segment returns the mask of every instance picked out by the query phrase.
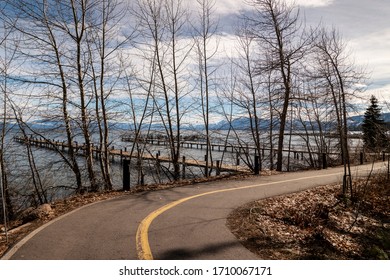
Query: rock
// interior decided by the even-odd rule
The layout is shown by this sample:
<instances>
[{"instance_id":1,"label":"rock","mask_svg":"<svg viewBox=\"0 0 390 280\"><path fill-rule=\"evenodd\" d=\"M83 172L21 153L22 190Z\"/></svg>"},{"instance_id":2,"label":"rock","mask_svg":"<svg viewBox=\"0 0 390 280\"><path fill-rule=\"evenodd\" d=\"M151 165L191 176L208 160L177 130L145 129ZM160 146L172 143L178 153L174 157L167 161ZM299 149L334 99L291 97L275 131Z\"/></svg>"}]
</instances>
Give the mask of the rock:
<instances>
[{"instance_id":1,"label":"rock","mask_svg":"<svg viewBox=\"0 0 390 280\"><path fill-rule=\"evenodd\" d=\"M42 219L49 216L54 212L49 204L42 204L44 205L40 205L38 208L34 208L32 207L28 208L24 211L22 213L20 216L20 219L25 223L33 221L37 219Z\"/></svg>"},{"instance_id":2,"label":"rock","mask_svg":"<svg viewBox=\"0 0 390 280\"><path fill-rule=\"evenodd\" d=\"M38 216L43 217L43 216L47 216L51 214L53 210L52 209L50 205L51 204L42 204L44 205L40 205L36 210L38 212Z\"/></svg>"}]
</instances>

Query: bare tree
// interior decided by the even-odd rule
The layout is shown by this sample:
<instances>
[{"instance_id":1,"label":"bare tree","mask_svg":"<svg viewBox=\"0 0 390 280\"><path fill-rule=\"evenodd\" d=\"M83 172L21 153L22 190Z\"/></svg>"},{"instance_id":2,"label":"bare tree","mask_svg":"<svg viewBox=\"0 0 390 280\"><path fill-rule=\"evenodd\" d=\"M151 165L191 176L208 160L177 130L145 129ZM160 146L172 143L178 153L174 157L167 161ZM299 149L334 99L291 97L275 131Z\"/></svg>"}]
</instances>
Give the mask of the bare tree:
<instances>
[{"instance_id":1,"label":"bare tree","mask_svg":"<svg viewBox=\"0 0 390 280\"><path fill-rule=\"evenodd\" d=\"M251 29L252 36L257 40L264 53L262 61L259 61L259 71L271 71L274 78L278 80L280 99L280 106L279 115L280 119L278 139L277 170L281 172L282 168L284 137L290 101L293 92L294 72L294 67L297 66L304 56L309 45L309 39L304 33L304 29L300 17L299 9L296 6L287 4L284 0L255 0L251 2L255 10L254 16L245 18Z\"/></svg>"},{"instance_id":2,"label":"bare tree","mask_svg":"<svg viewBox=\"0 0 390 280\"><path fill-rule=\"evenodd\" d=\"M322 161L322 154L328 154L328 149L327 144L325 139L326 135L326 106L329 106L323 96L317 93L315 88L306 87L298 92L299 96L298 100L297 117L304 131L300 138L304 141L309 157L309 165L314 168L319 167L320 162L315 160L315 154L321 155L321 163Z\"/></svg>"},{"instance_id":3,"label":"bare tree","mask_svg":"<svg viewBox=\"0 0 390 280\"><path fill-rule=\"evenodd\" d=\"M60 118L63 124L69 152L67 156L61 155L75 174L78 192L85 191L82 179L82 170L78 161L74 143L77 131L81 131L86 168L89 180L90 190L95 191L99 188L98 179L94 165L92 136L94 124L97 123L99 138L98 150L102 151L101 169L105 189L112 189L112 182L108 157L109 135L108 119L110 114L107 105L121 74L119 70L115 75L115 53L129 41L132 36L120 34L117 24L121 23L125 10L119 1L93 0L79 0L61 1L55 0L23 1L7 1L9 17L20 17L20 23L14 28L22 36L25 43L21 53L26 59L25 69L31 70L22 74L18 79L26 83L40 85L40 92L37 96L36 104L50 108L44 112L47 118Z\"/></svg>"},{"instance_id":4,"label":"bare tree","mask_svg":"<svg viewBox=\"0 0 390 280\"><path fill-rule=\"evenodd\" d=\"M355 66L348 52L347 46L335 28L331 30L322 29L317 39L316 46L317 74L325 87L333 102L333 107L337 122L337 132L339 136L341 151L342 162L344 167L343 188L343 193L345 197L349 188L351 192L351 196L353 196L352 181L351 166L348 139L348 114L351 100L355 97L356 92L361 89L355 86L363 83L365 79L364 71Z\"/></svg>"},{"instance_id":5,"label":"bare tree","mask_svg":"<svg viewBox=\"0 0 390 280\"><path fill-rule=\"evenodd\" d=\"M138 183L142 185L144 175L143 164L143 156L145 152L149 152L146 147L147 143L146 141L142 141L144 137L148 139L155 111L153 105L153 93L155 69L156 64L152 63L149 65L150 69L146 70L149 74L148 76L150 80L146 81L136 75L135 71L135 67L127 62L128 61L127 57L121 57L121 69L123 69L123 89L128 95L128 100L125 101L126 112L129 117L130 126L133 131L133 139L130 151L130 158L132 158L135 152L137 157ZM158 165L155 171L159 172Z\"/></svg>"},{"instance_id":6,"label":"bare tree","mask_svg":"<svg viewBox=\"0 0 390 280\"><path fill-rule=\"evenodd\" d=\"M8 240L8 234L7 230L8 224L8 220L12 219L14 215L14 211L11 199L10 188L8 181L8 171L7 173L8 166L5 153L7 142L6 138L9 128L9 122L10 118L8 110L9 106L7 96L9 91L8 87L10 71L11 64L16 54L15 48L9 47L9 41L13 31L13 24L9 25L4 20L1 28L0 51L0 86L1 116L1 120L0 127L1 125L0 138L0 186L3 221L5 227L7 242ZM3 7L0 7L1 10L0 15L0 20L2 20L3 10L2 12Z\"/></svg>"},{"instance_id":7,"label":"bare tree","mask_svg":"<svg viewBox=\"0 0 390 280\"><path fill-rule=\"evenodd\" d=\"M257 57L255 51L255 38L250 33L245 25L245 26L237 31L240 56L239 60L236 64L237 68L241 73L238 80L240 87L239 92L240 90L239 98L236 103L246 111L249 119L251 137L255 147L255 156L258 156L260 165L259 168L261 171L261 154L262 146L260 135L260 115L261 117L260 107L263 105L264 97L261 92L263 90L261 78L262 80L262 75L258 71L256 64ZM249 166L254 170L253 163ZM250 157L247 162L251 162Z\"/></svg>"},{"instance_id":8,"label":"bare tree","mask_svg":"<svg viewBox=\"0 0 390 280\"><path fill-rule=\"evenodd\" d=\"M20 33L25 44L29 48L22 48L21 53L33 67L37 65L37 69L34 73L25 72L14 79L20 80L26 83L37 84L41 85L41 90L45 87L49 93L46 97L54 104L59 103L66 134L70 167L74 173L76 179L78 191L83 191L83 187L80 168L76 158L76 152L72 145L74 137L72 119L69 107L74 107L69 104L72 94L71 84L68 79L69 58L66 49L65 39L63 34L67 32L67 26L61 20L67 18L64 13L69 13L70 9L69 6L52 1L43 0L39 2L23 1L7 1L9 8L7 11L11 19L16 16L20 18L19 24L15 25L15 30Z\"/></svg>"},{"instance_id":9,"label":"bare tree","mask_svg":"<svg viewBox=\"0 0 390 280\"><path fill-rule=\"evenodd\" d=\"M188 58L192 46L186 43L182 44L180 40L187 30L187 14L185 9L181 0L167 0L163 1L145 0L140 0L134 13L138 18L140 22L141 33L144 39L144 46L148 48L145 59L151 63L155 63L155 67L150 68L155 70L153 83L154 85L153 101L163 127L167 137L171 161L173 165L173 179L177 181L180 177L180 153L181 121L186 111L185 105L183 108L181 101L189 92L185 82L184 72L185 62Z\"/></svg>"},{"instance_id":10,"label":"bare tree","mask_svg":"<svg viewBox=\"0 0 390 280\"><path fill-rule=\"evenodd\" d=\"M84 60L84 56L87 55L83 47L86 41L88 25L87 22L88 13L92 8L95 3L84 0L77 1L75 0L70 0L70 7L63 7L71 10L71 14L67 14L65 10L63 11L70 21L70 22L64 22L66 32L70 39L73 41L75 49L75 53L73 53L75 73L77 77L76 86L78 87L79 101L79 107L81 115L81 127L85 142L85 155L89 179L92 191L96 191L98 188L94 167L92 148L92 143L89 126L90 120L88 110L88 99L86 91L86 83L85 79L87 63ZM72 23L72 26L67 25Z\"/></svg>"},{"instance_id":11,"label":"bare tree","mask_svg":"<svg viewBox=\"0 0 390 280\"><path fill-rule=\"evenodd\" d=\"M121 78L123 71L120 62L118 66L116 61L120 59L118 52L133 38L134 32L130 32L130 34L122 34L123 40L118 40L118 35L117 26L121 24L125 14L125 6L118 1L113 1L101 0L96 3L96 7L87 20L88 29L86 34L87 38L88 52L90 60L90 70L88 74L92 81L91 85L95 100L95 108L96 120L98 128L99 140L98 150L102 152L99 158L100 167L106 190L111 190L113 186L111 175L111 169L109 157L109 149L110 143L109 134L109 107L107 104Z\"/></svg>"},{"instance_id":12,"label":"bare tree","mask_svg":"<svg viewBox=\"0 0 390 280\"><path fill-rule=\"evenodd\" d=\"M218 43L216 40L216 46L211 47L211 42L214 38L218 29L218 22L213 19L215 1L211 0L196 0L199 7L199 11L197 20L197 24L194 24L194 37L197 55L198 59L199 77L198 83L200 92L200 98L202 115L204 123L206 140L206 169L205 174L207 178L210 174L211 170L209 166L213 162L211 150L211 144L209 124L210 124L210 102L211 76L216 72L216 67L211 65L211 59L214 57L218 50Z\"/></svg>"}]
</instances>

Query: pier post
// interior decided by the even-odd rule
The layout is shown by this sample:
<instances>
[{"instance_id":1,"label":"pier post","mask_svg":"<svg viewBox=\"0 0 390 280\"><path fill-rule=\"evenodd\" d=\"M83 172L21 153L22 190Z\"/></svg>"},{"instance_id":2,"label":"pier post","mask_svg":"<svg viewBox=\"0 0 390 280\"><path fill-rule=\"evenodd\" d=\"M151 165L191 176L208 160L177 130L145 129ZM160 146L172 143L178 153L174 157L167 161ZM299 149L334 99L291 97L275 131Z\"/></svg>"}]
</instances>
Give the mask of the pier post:
<instances>
[{"instance_id":1,"label":"pier post","mask_svg":"<svg viewBox=\"0 0 390 280\"><path fill-rule=\"evenodd\" d=\"M360 165L363 165L364 161L364 156L363 152L360 152Z\"/></svg>"},{"instance_id":2,"label":"pier post","mask_svg":"<svg viewBox=\"0 0 390 280\"><path fill-rule=\"evenodd\" d=\"M254 172L255 175L259 175L260 173L260 163L259 156L257 155L255 155L255 159Z\"/></svg>"},{"instance_id":3,"label":"pier post","mask_svg":"<svg viewBox=\"0 0 390 280\"><path fill-rule=\"evenodd\" d=\"M155 155L156 161L156 170L158 175L158 179L161 181L160 175L161 167L159 157L159 153L156 153L156 157Z\"/></svg>"},{"instance_id":4,"label":"pier post","mask_svg":"<svg viewBox=\"0 0 390 280\"><path fill-rule=\"evenodd\" d=\"M185 179L186 177L186 173L185 175L186 169L185 171L186 167L185 162L186 161L186 157L184 155L182 158L182 179Z\"/></svg>"},{"instance_id":5,"label":"pier post","mask_svg":"<svg viewBox=\"0 0 390 280\"><path fill-rule=\"evenodd\" d=\"M236 156L236 165L239 166L240 164L240 155L237 151Z\"/></svg>"},{"instance_id":6,"label":"pier post","mask_svg":"<svg viewBox=\"0 0 390 280\"><path fill-rule=\"evenodd\" d=\"M205 176L208 177L208 157L207 153L204 157L205 165Z\"/></svg>"},{"instance_id":7,"label":"pier post","mask_svg":"<svg viewBox=\"0 0 390 280\"><path fill-rule=\"evenodd\" d=\"M126 159L124 160L123 161L122 167L123 169L123 190L125 191L129 191L130 189L130 169L129 171L130 164L130 160Z\"/></svg>"},{"instance_id":8,"label":"pier post","mask_svg":"<svg viewBox=\"0 0 390 280\"><path fill-rule=\"evenodd\" d=\"M220 175L220 160L216 160L216 174L217 176Z\"/></svg>"},{"instance_id":9,"label":"pier post","mask_svg":"<svg viewBox=\"0 0 390 280\"><path fill-rule=\"evenodd\" d=\"M326 153L323 153L322 156L322 165L323 169L327 169L328 165L327 167L327 157Z\"/></svg>"}]
</instances>

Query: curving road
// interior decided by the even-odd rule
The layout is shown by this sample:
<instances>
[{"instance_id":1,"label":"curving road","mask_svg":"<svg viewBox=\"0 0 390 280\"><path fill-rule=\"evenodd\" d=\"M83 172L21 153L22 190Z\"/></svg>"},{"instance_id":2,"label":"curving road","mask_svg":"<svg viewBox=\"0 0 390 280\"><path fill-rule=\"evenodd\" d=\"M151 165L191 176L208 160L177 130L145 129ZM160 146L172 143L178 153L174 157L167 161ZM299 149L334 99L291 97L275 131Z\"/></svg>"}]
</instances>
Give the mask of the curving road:
<instances>
[{"instance_id":1,"label":"curving road","mask_svg":"<svg viewBox=\"0 0 390 280\"><path fill-rule=\"evenodd\" d=\"M2 259L51 260L76 260L87 259L91 260L110 259L118 260L123 259L199 259L203 260L210 259L256 259L256 256L243 247L225 225L228 214L235 208L253 200L295 192L321 185L329 184L342 181L343 168L331 168L326 170L286 173L272 176L256 177L244 180L233 180L212 182L166 190L124 196L82 207L47 224L30 234L5 255ZM368 172L371 168L371 164L353 167L354 174ZM387 168L383 163L376 163L374 169Z\"/></svg>"}]
</instances>

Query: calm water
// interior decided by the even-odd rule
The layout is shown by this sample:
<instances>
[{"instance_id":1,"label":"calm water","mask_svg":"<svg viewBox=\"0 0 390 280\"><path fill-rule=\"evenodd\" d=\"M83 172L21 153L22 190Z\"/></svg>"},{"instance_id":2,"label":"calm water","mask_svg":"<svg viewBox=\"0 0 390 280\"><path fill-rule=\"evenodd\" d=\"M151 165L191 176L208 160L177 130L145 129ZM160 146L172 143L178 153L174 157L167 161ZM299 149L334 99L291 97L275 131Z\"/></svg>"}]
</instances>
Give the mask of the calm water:
<instances>
[{"instance_id":1,"label":"calm water","mask_svg":"<svg viewBox=\"0 0 390 280\"><path fill-rule=\"evenodd\" d=\"M34 159L38 168L40 177L50 200L66 196L74 192L75 180L69 167L65 165L62 158L55 152L40 148L33 148ZM18 204L23 205L29 203L30 199L34 192L32 181L31 172L26 155L26 147L11 140L14 134L10 133L7 137L5 152L9 182L14 197L21 199ZM168 182L171 176L168 171L170 168L169 164L163 164L162 169L156 170L155 161L142 161L145 184ZM226 140L229 144L236 145L241 144L242 146L251 145L249 134L247 131L239 131L238 134L232 134L228 136L226 131L213 131L212 134L213 143L224 143ZM220 152L216 150L211 152L213 161L220 160L226 164L235 165L237 162L237 152ZM118 159L112 163L112 177L115 188L122 189L122 166ZM129 142L122 142L121 137L126 131L112 131L111 143L117 149L125 149L130 150L133 144ZM204 160L205 150L181 148L181 155L189 159ZM169 156L169 152L167 148L162 146L143 145L144 151L153 155L159 152L161 156ZM133 160L130 168L131 174L131 186L136 186L139 182L140 169L137 165L135 160ZM186 178L203 177L203 169L196 167L187 167L186 172ZM305 144L301 137L297 136L291 136L291 146L298 150L304 150ZM308 164L306 159L293 159L293 154L290 154L290 164L299 168L303 167ZM262 159L263 170L269 168L271 153L265 149ZM248 159L243 152L239 157L241 165L245 165L245 161L253 161L254 155L254 150L249 149ZM78 160L83 170L83 178L84 182L88 182L85 167L85 162L80 156ZM62 132L50 132L50 139L63 140ZM337 140L335 139L327 139L327 144L330 150L334 150ZM269 147L269 141L267 135L263 134L264 137L263 142L266 148ZM360 146L360 140L353 140L352 146ZM287 148L290 141L290 137L286 136L285 148ZM195 133L190 131L186 131L182 134L192 135ZM82 137L80 136L75 138L82 144ZM95 167L97 173L99 173L99 169L97 161ZM312 145L316 144L314 138L310 140ZM97 142L96 135L94 135L95 141ZM286 158L289 153L285 153Z\"/></svg>"}]
</instances>

